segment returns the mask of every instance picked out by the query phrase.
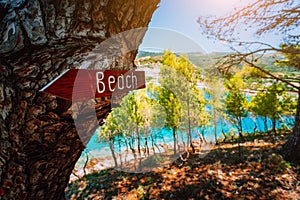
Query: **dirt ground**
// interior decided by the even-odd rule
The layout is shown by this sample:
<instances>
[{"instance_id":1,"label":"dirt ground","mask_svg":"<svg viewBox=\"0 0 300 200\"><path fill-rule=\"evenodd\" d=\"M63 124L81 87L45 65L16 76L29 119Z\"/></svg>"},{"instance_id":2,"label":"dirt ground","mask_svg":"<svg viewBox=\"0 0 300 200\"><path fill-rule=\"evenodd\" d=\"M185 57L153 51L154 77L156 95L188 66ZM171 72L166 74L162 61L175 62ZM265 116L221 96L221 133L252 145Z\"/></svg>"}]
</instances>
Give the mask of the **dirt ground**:
<instances>
[{"instance_id":1,"label":"dirt ground","mask_svg":"<svg viewBox=\"0 0 300 200\"><path fill-rule=\"evenodd\" d=\"M203 158L199 154L199 148L197 148L195 153L190 154L189 158L185 161L178 159L171 164L164 167L159 167L150 172L142 173L129 173L118 171L114 169L107 169L87 175L76 181L71 182L66 190L66 197L73 200L78 199L168 199L176 199L180 200L187 199L261 199L300 200L300 166L293 165L283 159L277 152L286 139L286 135L278 136L271 136L263 135L242 143L240 147L234 143L222 143L216 146Z\"/></svg>"}]
</instances>

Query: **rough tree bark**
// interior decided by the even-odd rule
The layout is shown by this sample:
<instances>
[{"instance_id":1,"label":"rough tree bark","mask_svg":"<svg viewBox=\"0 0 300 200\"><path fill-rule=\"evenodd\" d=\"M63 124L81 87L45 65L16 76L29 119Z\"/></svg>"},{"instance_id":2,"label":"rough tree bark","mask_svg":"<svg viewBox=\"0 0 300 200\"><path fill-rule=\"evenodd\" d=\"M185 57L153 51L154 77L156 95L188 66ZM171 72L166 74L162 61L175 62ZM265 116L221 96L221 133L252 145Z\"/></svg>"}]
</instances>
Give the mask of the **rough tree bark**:
<instances>
[{"instance_id":1,"label":"rough tree bark","mask_svg":"<svg viewBox=\"0 0 300 200\"><path fill-rule=\"evenodd\" d=\"M83 62L82 58L87 55L101 42L115 34L134 28L147 26L160 0L146 1L133 0L131 1L119 0L24 0L0 0L0 140L0 199L62 199L64 195L64 190L68 182L70 174L84 147L77 133L71 113L69 109L71 103L52 96L39 93L38 90L48 83L66 69L78 66ZM136 54L136 50L121 57L107 61L106 68L129 69L133 67L132 62ZM99 101L96 105L97 115L100 121L110 109L110 101ZM82 128L91 134L96 127L87 128ZM137 42L141 42L142 37L137 37Z\"/></svg>"}]
</instances>

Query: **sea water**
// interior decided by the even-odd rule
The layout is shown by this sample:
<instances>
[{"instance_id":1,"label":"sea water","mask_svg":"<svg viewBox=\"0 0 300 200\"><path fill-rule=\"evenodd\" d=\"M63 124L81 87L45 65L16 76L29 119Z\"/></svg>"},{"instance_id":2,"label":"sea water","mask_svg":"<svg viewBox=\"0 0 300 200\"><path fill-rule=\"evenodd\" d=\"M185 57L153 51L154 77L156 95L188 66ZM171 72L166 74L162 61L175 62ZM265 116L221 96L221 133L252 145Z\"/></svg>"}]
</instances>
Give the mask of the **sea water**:
<instances>
[{"instance_id":1,"label":"sea water","mask_svg":"<svg viewBox=\"0 0 300 200\"><path fill-rule=\"evenodd\" d=\"M96 130L94 134L91 138L87 145L85 151L82 153L81 157L85 156L85 154L89 153L91 157L100 157L111 156L111 154L108 142L100 142L98 139L98 134ZM252 117L244 117L242 120L242 125L243 133L263 132L265 131L264 118L262 117L250 118ZM153 130L151 134L152 134L156 144L165 144L173 142L173 134L172 129L164 127L156 130ZM216 133L218 138L222 138L224 136L221 134L226 134L230 133L237 134L237 127L233 124L229 122L222 119L217 120ZM202 130L199 128L193 128L191 132L193 140L199 140L198 133L202 133L206 140L213 142L215 141L215 136L214 134L215 130L215 126L209 126ZM281 119L276 121L276 128L284 128L282 127L290 128L294 125L294 117L282 117ZM121 151L125 149L125 143L121 142L119 143L123 138L117 138L115 144L115 151ZM186 142L186 132L183 130L178 130L177 132L179 141L182 141L181 133L184 135L184 139ZM271 129L272 123L271 119L267 118L267 123L268 129ZM141 144L145 144L145 137L141 136ZM148 144L152 143L148 135L148 137ZM255 121L256 123L256 131L255 128Z\"/></svg>"},{"instance_id":2,"label":"sea water","mask_svg":"<svg viewBox=\"0 0 300 200\"><path fill-rule=\"evenodd\" d=\"M192 128L191 135L193 140L199 140L199 133L204 136L205 140L209 142L215 142L215 131L216 133L216 137L220 138L224 137L223 134L227 135L238 134L237 127L232 123L228 121L221 118L216 121L216 127L212 126L208 126L203 129L196 127ZM79 160L76 166L82 166L86 162L86 158L100 158L111 157L112 155L108 142L100 142L98 139L98 130L96 130L88 143ZM264 132L265 130L264 117L242 117L242 127L243 133ZM149 133L151 133L156 145L165 144L172 144L174 140L173 137L173 132L171 128L163 127L159 129L150 129ZM294 124L294 116L283 116L278 120L276 120L276 128L292 128ZM114 148L116 153L120 153L126 150L126 146L122 137L117 138L115 139ZM178 142L187 141L187 131L180 129L176 131L178 135ZM149 147L151 144L151 139L149 135L144 137L141 134L141 143L143 147L147 138ZM271 119L267 118L267 126L268 130L272 128L272 123ZM204 97L206 100L210 100L210 96L204 92ZM250 100L251 96L247 94L246 97L249 102ZM207 105L206 109L211 110L210 106Z\"/></svg>"}]
</instances>

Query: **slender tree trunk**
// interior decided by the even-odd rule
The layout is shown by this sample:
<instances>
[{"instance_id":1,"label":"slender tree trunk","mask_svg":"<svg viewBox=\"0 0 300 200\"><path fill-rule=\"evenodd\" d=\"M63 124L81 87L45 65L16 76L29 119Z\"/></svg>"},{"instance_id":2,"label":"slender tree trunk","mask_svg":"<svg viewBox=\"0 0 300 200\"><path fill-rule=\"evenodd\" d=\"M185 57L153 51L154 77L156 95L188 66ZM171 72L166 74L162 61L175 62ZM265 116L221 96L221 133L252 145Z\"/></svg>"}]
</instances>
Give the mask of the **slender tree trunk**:
<instances>
[{"instance_id":1,"label":"slender tree trunk","mask_svg":"<svg viewBox=\"0 0 300 200\"><path fill-rule=\"evenodd\" d=\"M238 128L239 140L244 141L243 132L242 122L242 118L240 117L238 117Z\"/></svg>"},{"instance_id":2,"label":"slender tree trunk","mask_svg":"<svg viewBox=\"0 0 300 200\"><path fill-rule=\"evenodd\" d=\"M197 133L200 143L200 149L202 146L202 144L206 144L206 141L204 137L203 136L203 131L201 134L198 130Z\"/></svg>"},{"instance_id":3,"label":"slender tree trunk","mask_svg":"<svg viewBox=\"0 0 300 200\"><path fill-rule=\"evenodd\" d=\"M132 138L132 142L129 141L129 146L133 154L134 158L134 170L136 170L137 156L136 154L134 142L135 140L136 139Z\"/></svg>"},{"instance_id":4,"label":"slender tree trunk","mask_svg":"<svg viewBox=\"0 0 300 200\"><path fill-rule=\"evenodd\" d=\"M226 142L227 140L227 135L222 129L222 133L224 137L223 142Z\"/></svg>"},{"instance_id":5,"label":"slender tree trunk","mask_svg":"<svg viewBox=\"0 0 300 200\"><path fill-rule=\"evenodd\" d=\"M172 128L172 130L174 142L173 141L174 147L173 146L174 149L174 155L178 154L177 153L177 137L176 128Z\"/></svg>"},{"instance_id":6,"label":"slender tree trunk","mask_svg":"<svg viewBox=\"0 0 300 200\"><path fill-rule=\"evenodd\" d=\"M188 136L188 141L189 141L188 145L189 143L192 149L192 152L195 153L195 149L193 144L192 141L192 135L191 131L190 120L189 121Z\"/></svg>"},{"instance_id":7,"label":"slender tree trunk","mask_svg":"<svg viewBox=\"0 0 300 200\"><path fill-rule=\"evenodd\" d=\"M290 135L287 141L283 146L281 150L281 153L286 160L296 163L300 164L300 121L300 88L298 91L298 98L297 109L295 119L295 124L293 130L293 131Z\"/></svg>"},{"instance_id":8,"label":"slender tree trunk","mask_svg":"<svg viewBox=\"0 0 300 200\"><path fill-rule=\"evenodd\" d=\"M148 143L148 139L146 136L145 140L145 144L147 156L151 155L150 154Z\"/></svg>"},{"instance_id":9,"label":"slender tree trunk","mask_svg":"<svg viewBox=\"0 0 300 200\"><path fill-rule=\"evenodd\" d=\"M138 129L135 131L137 131L137 135L138 145L138 150L139 156L141 159L141 147L140 134Z\"/></svg>"},{"instance_id":10,"label":"slender tree trunk","mask_svg":"<svg viewBox=\"0 0 300 200\"><path fill-rule=\"evenodd\" d=\"M187 146L184 139L184 135L181 131L181 134L180 134L183 145L183 149L187 151L188 151L188 144L187 142ZM189 141L188 140L188 142L189 142Z\"/></svg>"},{"instance_id":11,"label":"slender tree trunk","mask_svg":"<svg viewBox=\"0 0 300 200\"><path fill-rule=\"evenodd\" d=\"M264 128L266 133L268 133L269 129L268 130L267 116L264 116L263 120L264 124Z\"/></svg>"},{"instance_id":12,"label":"slender tree trunk","mask_svg":"<svg viewBox=\"0 0 300 200\"><path fill-rule=\"evenodd\" d=\"M206 129L205 125L202 129L201 133L203 141L206 143L207 142L205 136L204 132L205 134L205 127Z\"/></svg>"},{"instance_id":13,"label":"slender tree trunk","mask_svg":"<svg viewBox=\"0 0 300 200\"><path fill-rule=\"evenodd\" d=\"M195 153L195 148L193 144L191 132L189 132L189 137L188 135L189 139L189 143L192 149L192 152Z\"/></svg>"},{"instance_id":14,"label":"slender tree trunk","mask_svg":"<svg viewBox=\"0 0 300 200\"><path fill-rule=\"evenodd\" d=\"M192 149L192 152L195 153L195 149L192 142L192 135L191 131L192 133L191 126L190 107L190 95L189 97L190 91L188 91L188 138L189 142L188 145L189 143Z\"/></svg>"},{"instance_id":15,"label":"slender tree trunk","mask_svg":"<svg viewBox=\"0 0 300 200\"><path fill-rule=\"evenodd\" d=\"M139 167L138 165L139 172L141 169L141 162L142 158L141 153L141 149L140 134L138 128L136 130L137 134L136 132L137 136L138 144L138 151L139 159L138 157L139 161Z\"/></svg>"},{"instance_id":16,"label":"slender tree trunk","mask_svg":"<svg viewBox=\"0 0 300 200\"><path fill-rule=\"evenodd\" d=\"M161 152L161 151L157 144L156 143L154 139L152 133L150 137L151 137L152 146L154 155L156 154L155 150L155 146L159 152L160 154Z\"/></svg>"},{"instance_id":17,"label":"slender tree trunk","mask_svg":"<svg viewBox=\"0 0 300 200\"><path fill-rule=\"evenodd\" d=\"M186 148L187 152L189 148L191 143L191 139L189 130L187 130L187 150Z\"/></svg>"},{"instance_id":18,"label":"slender tree trunk","mask_svg":"<svg viewBox=\"0 0 300 200\"><path fill-rule=\"evenodd\" d=\"M121 146L121 140L119 137L118 141L119 149L119 154L120 166L121 170L123 166L122 156L123 154Z\"/></svg>"},{"instance_id":19,"label":"slender tree trunk","mask_svg":"<svg viewBox=\"0 0 300 200\"><path fill-rule=\"evenodd\" d=\"M124 136L124 139L126 147L126 153L124 159L125 164L127 161L127 157L129 153L129 146L128 148L129 144L128 144L130 141L129 142L126 136Z\"/></svg>"},{"instance_id":20,"label":"slender tree trunk","mask_svg":"<svg viewBox=\"0 0 300 200\"><path fill-rule=\"evenodd\" d=\"M146 27L159 1L140 1L134 0L130 1L118 0L105 1L83 0L63 0L59 1L45 0L25 0L23 1L0 1L0 121L0 199L28 199L61 200L64 196L64 191L72 171L81 153L98 124L90 123L89 114L86 115L85 124L80 127L74 125L74 121L70 110L71 102L65 101L52 96L39 93L39 90L54 79L65 70L69 68L80 67L85 55L96 60L89 60L89 68L101 68L128 69L133 68L132 62L137 52L132 51L119 58L109 60L105 63L96 59L94 52L90 54L92 50L104 40L116 34L133 28ZM95 106L98 112L97 117L101 121L110 110L110 101L102 101L100 107ZM141 42L143 34L135 36L137 44ZM102 52L98 52L97 56L101 56ZM113 51L121 49L110 49ZM86 134L84 138L82 133Z\"/></svg>"},{"instance_id":21,"label":"slender tree trunk","mask_svg":"<svg viewBox=\"0 0 300 200\"><path fill-rule=\"evenodd\" d=\"M253 117L254 125L253 132L253 136L255 136L257 129L258 125L257 127L257 122L255 117Z\"/></svg>"},{"instance_id":22,"label":"slender tree trunk","mask_svg":"<svg viewBox=\"0 0 300 200\"><path fill-rule=\"evenodd\" d=\"M240 126L239 130L238 145L239 155L239 159L243 160L242 159L243 155L243 147L239 144L244 141L244 138L242 134L243 132L242 123L242 119L240 116L238 120L239 124L239 128Z\"/></svg>"},{"instance_id":23,"label":"slender tree trunk","mask_svg":"<svg viewBox=\"0 0 300 200\"><path fill-rule=\"evenodd\" d=\"M276 120L274 117L272 120L272 130L275 135L276 133Z\"/></svg>"},{"instance_id":24,"label":"slender tree trunk","mask_svg":"<svg viewBox=\"0 0 300 200\"><path fill-rule=\"evenodd\" d=\"M115 154L114 147L114 143L111 139L109 142L109 146L111 151L115 166L116 167L118 167L117 159Z\"/></svg>"},{"instance_id":25,"label":"slender tree trunk","mask_svg":"<svg viewBox=\"0 0 300 200\"><path fill-rule=\"evenodd\" d=\"M215 144L218 144L217 135L217 124L215 110L213 110L213 116L214 130Z\"/></svg>"}]
</instances>

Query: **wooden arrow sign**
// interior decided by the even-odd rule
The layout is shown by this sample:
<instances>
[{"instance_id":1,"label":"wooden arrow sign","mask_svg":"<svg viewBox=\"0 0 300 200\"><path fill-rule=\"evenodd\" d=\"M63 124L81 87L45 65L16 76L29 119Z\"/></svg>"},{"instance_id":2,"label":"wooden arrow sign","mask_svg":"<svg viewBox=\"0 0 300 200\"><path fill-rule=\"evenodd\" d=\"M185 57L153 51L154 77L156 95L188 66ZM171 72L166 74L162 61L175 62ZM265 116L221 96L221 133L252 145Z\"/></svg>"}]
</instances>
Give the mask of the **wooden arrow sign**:
<instances>
[{"instance_id":1,"label":"wooden arrow sign","mask_svg":"<svg viewBox=\"0 0 300 200\"><path fill-rule=\"evenodd\" d=\"M66 71L40 90L40 92L47 93L58 97L64 99L71 101L83 101L106 96L110 96L114 93L124 93L128 92L132 90L140 89L145 87L145 72L141 71L112 70L98 70L76 69L71 69Z\"/></svg>"}]
</instances>

